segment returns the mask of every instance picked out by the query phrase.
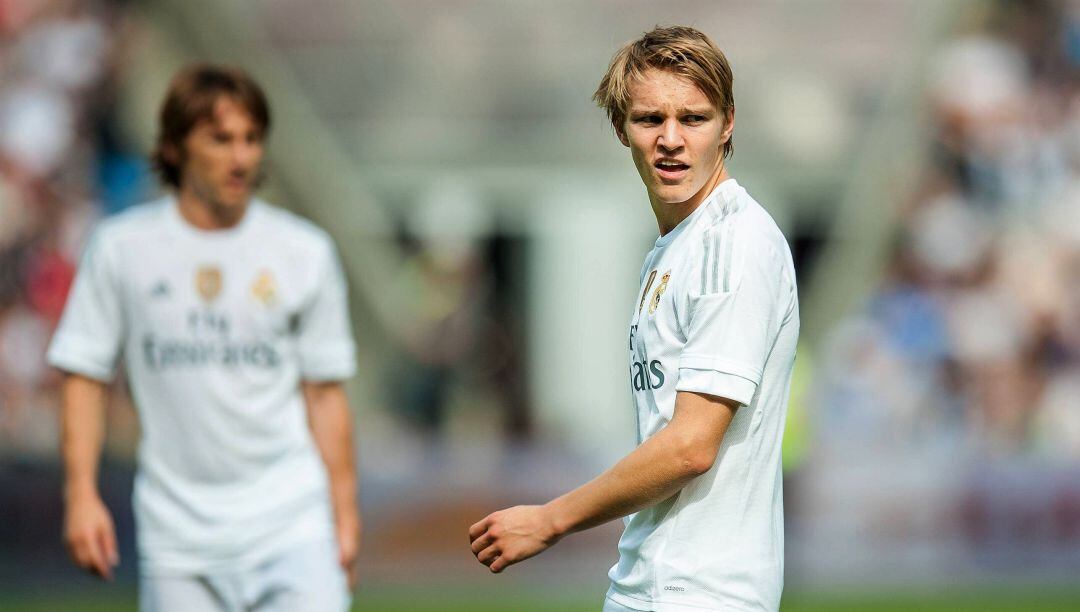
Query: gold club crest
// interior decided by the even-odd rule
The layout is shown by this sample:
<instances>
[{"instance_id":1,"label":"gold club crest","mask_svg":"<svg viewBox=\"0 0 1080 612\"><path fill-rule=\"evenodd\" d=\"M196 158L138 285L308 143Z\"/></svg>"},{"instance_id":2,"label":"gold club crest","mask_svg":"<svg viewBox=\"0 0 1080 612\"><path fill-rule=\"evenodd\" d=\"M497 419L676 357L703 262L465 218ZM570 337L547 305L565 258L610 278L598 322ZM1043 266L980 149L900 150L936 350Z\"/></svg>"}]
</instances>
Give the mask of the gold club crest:
<instances>
[{"instance_id":1,"label":"gold club crest","mask_svg":"<svg viewBox=\"0 0 1080 612\"><path fill-rule=\"evenodd\" d=\"M662 295L667 288L670 277L670 272L667 272L662 276L661 281L654 293L650 301L649 314L654 314L659 304Z\"/></svg>"},{"instance_id":2,"label":"gold club crest","mask_svg":"<svg viewBox=\"0 0 1080 612\"><path fill-rule=\"evenodd\" d=\"M258 275L251 288L251 295L265 306L271 306L276 300L276 282L271 272L267 270L263 270Z\"/></svg>"},{"instance_id":3,"label":"gold club crest","mask_svg":"<svg viewBox=\"0 0 1080 612\"><path fill-rule=\"evenodd\" d=\"M202 266L197 269L195 279L195 284L197 292L202 299L207 302L211 302L218 297L221 292L223 285L223 278L221 270L215 266Z\"/></svg>"}]
</instances>

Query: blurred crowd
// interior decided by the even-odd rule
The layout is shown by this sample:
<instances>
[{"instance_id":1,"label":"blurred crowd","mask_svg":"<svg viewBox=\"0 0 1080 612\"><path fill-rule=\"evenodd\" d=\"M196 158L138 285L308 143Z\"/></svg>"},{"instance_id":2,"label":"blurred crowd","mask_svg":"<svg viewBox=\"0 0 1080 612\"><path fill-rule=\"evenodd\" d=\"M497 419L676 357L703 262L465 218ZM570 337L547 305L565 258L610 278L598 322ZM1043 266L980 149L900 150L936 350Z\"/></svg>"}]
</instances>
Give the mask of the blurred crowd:
<instances>
[{"instance_id":1,"label":"blurred crowd","mask_svg":"<svg viewBox=\"0 0 1080 612\"><path fill-rule=\"evenodd\" d=\"M389 287L405 295L406 315L411 324L394 355L388 359L390 404L399 420L424 438L428 448L445 435L455 417L476 407L497 422L504 437L522 442L533 433L522 363L523 344L518 302L525 290L515 281L520 263L513 239L499 233L495 215L464 181L449 180L437 185L421 197L404 224L400 245L405 256L402 268L394 275Z\"/></svg>"},{"instance_id":2,"label":"blurred crowd","mask_svg":"<svg viewBox=\"0 0 1080 612\"><path fill-rule=\"evenodd\" d=\"M1080 458L1080 2L1015 1L987 3L935 57L929 69L929 111L932 127L932 151L913 200L901 207L899 230L883 282L857 315L849 317L832 336L825 353L825 384L820 400L822 446L839 452L869 448L907 452L958 450L978 456L1074 462Z\"/></svg>"},{"instance_id":3,"label":"blurred crowd","mask_svg":"<svg viewBox=\"0 0 1080 612\"><path fill-rule=\"evenodd\" d=\"M1080 460L1080 1L1004 0L979 4L964 29L938 52L928 68L929 118L933 126L930 159L912 198L899 213L899 230L884 279L859 313L846 319L825 347L818 430L828 448L962 449L998 456L1042 456ZM114 114L116 83L131 52L132 17L121 0L0 0L0 456L53 456L57 438L58 375L45 366L43 354L63 306L86 235L98 218L144 199L152 185L143 160L123 149ZM509 274L490 263L517 257L514 245L492 241L484 218L454 236L447 256L446 219L426 219L422 211L453 208L441 200L434 206L419 206L406 268L396 281L417 298L416 333L394 363L393 404L420 431L436 433L465 394L458 389L483 380L492 404L523 407L508 414L503 428L514 437L530 431L520 359L510 347L521 334L503 313L520 311L522 290L507 290ZM132 412L116 401L110 418L131 430Z\"/></svg>"},{"instance_id":4,"label":"blurred crowd","mask_svg":"<svg viewBox=\"0 0 1080 612\"><path fill-rule=\"evenodd\" d=\"M57 442L58 375L45 365L44 351L62 310L86 235L100 215L126 206L139 198L146 182L143 164L119 147L112 116L114 83L123 66L125 33L129 26L124 7L118 2L83 0L0 0L0 456L54 456Z\"/></svg>"}]
</instances>

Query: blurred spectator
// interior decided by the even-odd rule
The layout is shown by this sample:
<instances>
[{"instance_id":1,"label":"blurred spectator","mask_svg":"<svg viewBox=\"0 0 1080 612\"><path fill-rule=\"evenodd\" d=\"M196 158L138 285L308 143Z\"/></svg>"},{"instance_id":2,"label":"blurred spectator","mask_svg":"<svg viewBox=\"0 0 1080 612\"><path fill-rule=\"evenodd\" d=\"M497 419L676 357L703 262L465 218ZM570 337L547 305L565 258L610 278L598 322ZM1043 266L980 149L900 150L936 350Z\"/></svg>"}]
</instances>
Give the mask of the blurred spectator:
<instances>
[{"instance_id":1,"label":"blurred spectator","mask_svg":"<svg viewBox=\"0 0 1080 612\"><path fill-rule=\"evenodd\" d=\"M407 294L404 303L412 307L410 331L403 344L403 353L392 377L395 409L416 430L433 438L442 433L453 409L464 405L495 406L492 418L501 419L504 431L512 437L525 437L530 431L518 363L519 347L513 345L505 314L498 307L500 294L508 289L499 283L491 264L490 249L495 236L490 214L463 183L449 182L436 185L420 202L407 222L411 248L402 271L396 275L393 289Z\"/></svg>"},{"instance_id":2,"label":"blurred spectator","mask_svg":"<svg viewBox=\"0 0 1080 612\"><path fill-rule=\"evenodd\" d=\"M146 182L140 174L127 173L123 187L103 180L108 175L98 169L129 157L106 139L110 89L121 63L116 57L122 50L122 14L117 3L89 0L0 0L0 219L0 368L0 448L5 454L52 457L56 443L57 376L43 365L42 347L47 343L63 306L87 232L102 212L102 202L119 189L137 189Z\"/></svg>"},{"instance_id":3,"label":"blurred spectator","mask_svg":"<svg viewBox=\"0 0 1080 612\"><path fill-rule=\"evenodd\" d=\"M995 2L983 29L947 44L937 57L930 93L937 129L934 151L918 200L903 213L900 245L891 264L892 272L857 320L846 322L834 336L822 403L827 443L864 448L881 438L910 452L937 440L978 454L1012 457L1032 455L1080 460L1080 228L1080 3L1041 1ZM853 441L836 432L862 430Z\"/></svg>"}]
</instances>

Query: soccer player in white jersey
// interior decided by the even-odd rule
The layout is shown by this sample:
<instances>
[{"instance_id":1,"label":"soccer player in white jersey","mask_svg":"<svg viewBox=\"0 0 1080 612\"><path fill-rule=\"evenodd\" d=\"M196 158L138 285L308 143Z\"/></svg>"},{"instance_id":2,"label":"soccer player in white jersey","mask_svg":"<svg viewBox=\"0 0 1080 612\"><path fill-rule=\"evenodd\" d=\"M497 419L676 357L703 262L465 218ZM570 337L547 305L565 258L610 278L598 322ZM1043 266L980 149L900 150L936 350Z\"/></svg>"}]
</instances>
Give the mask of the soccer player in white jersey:
<instances>
[{"instance_id":1,"label":"soccer player in white jersey","mask_svg":"<svg viewBox=\"0 0 1080 612\"><path fill-rule=\"evenodd\" d=\"M103 221L92 236L47 358L63 372L62 452L65 469L65 540L76 564L107 579L118 561L114 526L96 485L107 385L122 357L141 423L134 496L140 576L140 608L145 611L347 610L360 532L350 412L341 383L355 372L355 353L347 311L346 288L334 245L326 233L305 220L253 198L271 117L260 86L239 69L200 64L183 69L172 81L160 113L160 131L154 162L171 194Z\"/></svg>"},{"instance_id":2,"label":"soccer player in white jersey","mask_svg":"<svg viewBox=\"0 0 1080 612\"><path fill-rule=\"evenodd\" d=\"M690 27L657 28L618 50L594 97L607 111L620 141L628 147L645 186L661 234L643 264L628 334L629 379L638 421L640 446L596 479L542 506L519 506L493 513L469 528L473 553L495 573L541 552L567 534L626 516L618 563L608 572L611 580L604 611L647 610L665 612L778 610L783 582L783 547L781 442L799 324L793 264L785 239L770 217L727 172L725 160L731 151L734 116L731 70L723 54L708 37Z\"/></svg>"}]
</instances>

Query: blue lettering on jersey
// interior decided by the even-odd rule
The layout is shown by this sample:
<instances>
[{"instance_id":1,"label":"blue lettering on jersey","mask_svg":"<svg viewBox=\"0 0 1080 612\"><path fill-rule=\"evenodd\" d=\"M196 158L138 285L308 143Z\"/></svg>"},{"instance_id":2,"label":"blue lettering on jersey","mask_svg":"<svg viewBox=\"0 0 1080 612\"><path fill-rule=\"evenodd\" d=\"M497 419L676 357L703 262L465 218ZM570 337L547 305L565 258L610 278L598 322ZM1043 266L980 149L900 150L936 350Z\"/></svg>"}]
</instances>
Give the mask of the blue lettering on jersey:
<instances>
[{"instance_id":1,"label":"blue lettering on jersey","mask_svg":"<svg viewBox=\"0 0 1080 612\"><path fill-rule=\"evenodd\" d=\"M664 373L662 364L659 360L643 361L633 363L631 367L631 381L635 391L653 390L661 388L666 381L666 377Z\"/></svg>"},{"instance_id":2,"label":"blue lettering on jersey","mask_svg":"<svg viewBox=\"0 0 1080 612\"><path fill-rule=\"evenodd\" d=\"M262 341L240 342L212 341L197 341L159 338L148 332L142 337L143 357L148 367L154 370L182 367L202 367L210 365L241 366L269 369L278 367L281 362L280 356L273 346Z\"/></svg>"},{"instance_id":3,"label":"blue lettering on jersey","mask_svg":"<svg viewBox=\"0 0 1080 612\"><path fill-rule=\"evenodd\" d=\"M142 338L143 358L150 369L205 367L211 365L234 367L242 366L269 369L278 367L282 360L276 349L270 344L260 340L240 341L229 339L231 324L227 314L209 309L200 309L187 312L187 329L192 337L184 339L162 338L151 333L145 333Z\"/></svg>"}]
</instances>

